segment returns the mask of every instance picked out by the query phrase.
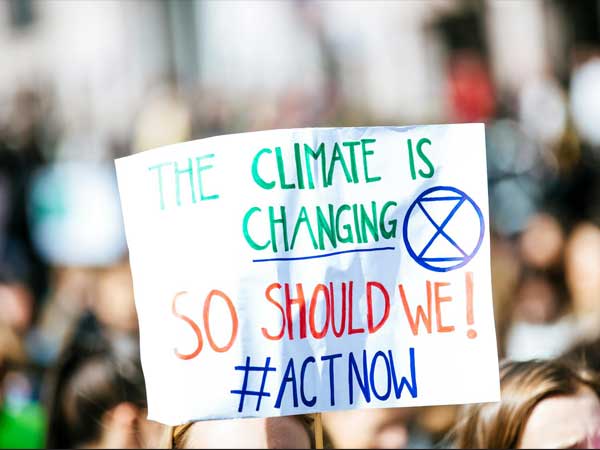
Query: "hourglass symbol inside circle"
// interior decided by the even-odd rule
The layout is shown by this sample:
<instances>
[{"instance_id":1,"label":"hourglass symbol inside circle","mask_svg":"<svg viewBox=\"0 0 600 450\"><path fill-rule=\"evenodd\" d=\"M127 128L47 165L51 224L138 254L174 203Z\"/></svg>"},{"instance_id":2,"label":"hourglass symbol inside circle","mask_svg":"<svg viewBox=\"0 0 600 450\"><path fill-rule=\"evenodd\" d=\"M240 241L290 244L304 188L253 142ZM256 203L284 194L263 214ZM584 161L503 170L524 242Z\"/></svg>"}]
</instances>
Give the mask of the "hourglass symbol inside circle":
<instances>
[{"instance_id":1,"label":"hourglass symbol inside circle","mask_svg":"<svg viewBox=\"0 0 600 450\"><path fill-rule=\"evenodd\" d=\"M410 255L418 264L427 269L438 272L445 272L457 269L466 265L477 253L483 240L485 229L483 214L477 204L465 193L457 188L446 186L438 186L426 190L419 195L411 205L406 214L403 225L403 235L406 248Z\"/></svg>"}]
</instances>

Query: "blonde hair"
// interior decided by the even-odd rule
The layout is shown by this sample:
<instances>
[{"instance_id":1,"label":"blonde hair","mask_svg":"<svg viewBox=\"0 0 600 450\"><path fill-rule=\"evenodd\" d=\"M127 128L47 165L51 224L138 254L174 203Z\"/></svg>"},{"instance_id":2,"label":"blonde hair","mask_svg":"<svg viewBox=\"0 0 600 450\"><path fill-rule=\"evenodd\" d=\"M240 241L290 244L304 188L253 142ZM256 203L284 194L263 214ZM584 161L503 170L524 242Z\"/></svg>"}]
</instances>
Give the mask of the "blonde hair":
<instances>
[{"instance_id":1,"label":"blonde hair","mask_svg":"<svg viewBox=\"0 0 600 450\"><path fill-rule=\"evenodd\" d=\"M189 422L182 425L174 426L170 426L165 428L161 441L157 447L164 449L176 449L185 448L185 443L186 435L188 430L194 422Z\"/></svg>"},{"instance_id":2,"label":"blonde hair","mask_svg":"<svg viewBox=\"0 0 600 450\"><path fill-rule=\"evenodd\" d=\"M532 411L537 404L548 397L559 395L573 395L583 386L590 387L600 398L600 386L594 375L582 369L573 368L562 362L533 360L525 362L506 362L502 364L500 372L501 386L501 402L469 405L462 410L462 417L450 435L456 448L517 448L519 444L526 423Z\"/></svg>"},{"instance_id":3,"label":"blonde hair","mask_svg":"<svg viewBox=\"0 0 600 450\"><path fill-rule=\"evenodd\" d=\"M168 427L165 430L158 447L164 449L180 449L187 448L188 431L195 422L192 421L181 425ZM311 448L314 448L315 440L314 441L313 420L312 414L303 414L301 415L291 416L299 421L308 434L311 444ZM325 435L326 439L326 447L328 447L327 442L329 441Z\"/></svg>"}]
</instances>

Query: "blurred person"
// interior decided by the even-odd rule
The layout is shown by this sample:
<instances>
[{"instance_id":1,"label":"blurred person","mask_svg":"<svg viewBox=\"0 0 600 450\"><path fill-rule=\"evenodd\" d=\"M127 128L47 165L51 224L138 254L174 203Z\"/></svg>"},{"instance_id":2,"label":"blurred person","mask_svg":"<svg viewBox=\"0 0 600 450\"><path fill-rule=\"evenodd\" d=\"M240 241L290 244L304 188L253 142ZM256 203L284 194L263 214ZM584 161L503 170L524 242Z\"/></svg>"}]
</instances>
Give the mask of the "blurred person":
<instances>
[{"instance_id":1,"label":"blurred person","mask_svg":"<svg viewBox=\"0 0 600 450\"><path fill-rule=\"evenodd\" d=\"M219 420L190 422L186 424L174 427L170 427L165 431L160 448L176 449L193 448L283 448L287 449L298 448L314 448L314 435L312 429L312 418L308 415L300 415L264 418ZM330 448L326 441L325 447Z\"/></svg>"},{"instance_id":2,"label":"blurred person","mask_svg":"<svg viewBox=\"0 0 600 450\"><path fill-rule=\"evenodd\" d=\"M54 448L138 448L144 443L141 433L148 428L144 426L145 395L144 382L138 359L138 351L122 338L118 340L109 338L92 314L87 313L82 317L51 375L47 396L49 416L47 447Z\"/></svg>"},{"instance_id":3,"label":"blurred person","mask_svg":"<svg viewBox=\"0 0 600 450\"><path fill-rule=\"evenodd\" d=\"M45 412L37 397L34 373L26 365L18 365L14 367L9 367L0 385L3 399L0 409L0 448L43 448L46 429L46 417Z\"/></svg>"},{"instance_id":4,"label":"blurred person","mask_svg":"<svg viewBox=\"0 0 600 450\"><path fill-rule=\"evenodd\" d=\"M0 375L5 375L7 366L11 364L23 364L26 360L26 353L22 342L17 334L9 327L0 324ZM1 392L0 392L0 403L2 399Z\"/></svg>"},{"instance_id":5,"label":"blurred person","mask_svg":"<svg viewBox=\"0 0 600 450\"><path fill-rule=\"evenodd\" d=\"M328 431L334 448L415 448L431 446L432 442L427 435L417 424L415 419L417 411L415 408L376 408L374 409L364 409L329 412L323 414L324 425Z\"/></svg>"},{"instance_id":6,"label":"blurred person","mask_svg":"<svg viewBox=\"0 0 600 450\"><path fill-rule=\"evenodd\" d=\"M504 345L506 334L511 325L512 315L512 304L514 301L514 294L520 279L522 268L522 263L515 246L511 240L496 233L492 233L490 237L491 266L492 276L492 285L494 314L497 338L498 352L502 358L505 352Z\"/></svg>"},{"instance_id":7,"label":"blurred person","mask_svg":"<svg viewBox=\"0 0 600 450\"><path fill-rule=\"evenodd\" d=\"M44 443L45 423L45 417L43 409L33 397L33 386L24 373L25 366L27 362L25 349L19 337L10 327L0 324L0 448L42 448Z\"/></svg>"},{"instance_id":8,"label":"blurred person","mask_svg":"<svg viewBox=\"0 0 600 450\"><path fill-rule=\"evenodd\" d=\"M558 283L552 276L542 272L527 269L523 281L517 293L517 303L514 307L514 319L521 320L528 323L535 324L549 324L555 321L561 315L561 302L559 297L562 297Z\"/></svg>"},{"instance_id":9,"label":"blurred person","mask_svg":"<svg viewBox=\"0 0 600 450\"><path fill-rule=\"evenodd\" d=\"M103 269L99 269L95 288L96 295L91 298L91 304L88 306L93 309L98 320L105 326L117 332L134 333L137 329L138 325L133 293L133 287L129 264L125 263L120 263Z\"/></svg>"},{"instance_id":10,"label":"blurred person","mask_svg":"<svg viewBox=\"0 0 600 450\"><path fill-rule=\"evenodd\" d=\"M518 246L522 266L519 283L513 294L511 321L505 336L505 349L507 358L521 361L536 358L548 358L557 357L577 340L577 329L575 321L568 313L569 305L562 267L564 243L564 233L561 224L554 216L546 213L537 213L529 219L525 228L518 238Z\"/></svg>"},{"instance_id":11,"label":"blurred person","mask_svg":"<svg viewBox=\"0 0 600 450\"><path fill-rule=\"evenodd\" d=\"M589 222L583 222L576 226L569 237L566 248L565 257L566 280L573 304L573 316L577 321L583 338L591 339L600 336L600 228Z\"/></svg>"},{"instance_id":12,"label":"blurred person","mask_svg":"<svg viewBox=\"0 0 600 450\"><path fill-rule=\"evenodd\" d=\"M190 95L191 99L190 106L192 129L191 137L195 139L220 135L232 132L232 128L238 128L231 103L226 100L217 86L207 85L203 85L192 86ZM265 115L259 110L268 103L261 101L263 97L259 97L254 103L251 99L246 99L247 103L253 104L253 114L246 118L251 123L245 126L247 131L252 131L255 129L252 125L253 121L258 120ZM243 107L238 103L237 108Z\"/></svg>"},{"instance_id":13,"label":"blurred person","mask_svg":"<svg viewBox=\"0 0 600 450\"><path fill-rule=\"evenodd\" d=\"M45 428L45 415L37 394L39 369L33 364L29 357L28 340L35 306L32 293L29 287L20 280L13 278L5 272L0 281L0 448L39 448L43 447Z\"/></svg>"},{"instance_id":14,"label":"blurred person","mask_svg":"<svg viewBox=\"0 0 600 450\"><path fill-rule=\"evenodd\" d=\"M522 361L535 358L552 358L558 356L576 342L578 338L577 324L571 315L567 313L568 307L565 290L561 274L549 274L544 272L528 269L523 273L520 285L515 293L515 301L513 305L511 321L505 337L505 344L506 356L511 359Z\"/></svg>"},{"instance_id":15,"label":"blurred person","mask_svg":"<svg viewBox=\"0 0 600 450\"><path fill-rule=\"evenodd\" d=\"M309 90L299 85L291 84L278 99L277 114L275 121L273 124L275 128L291 128L312 126L312 124L320 122L318 115L318 96Z\"/></svg>"},{"instance_id":16,"label":"blurred person","mask_svg":"<svg viewBox=\"0 0 600 450\"><path fill-rule=\"evenodd\" d=\"M592 340L585 340L579 342L563 354L560 358L564 363L585 367L593 372L600 377L600 337Z\"/></svg>"},{"instance_id":17,"label":"blurred person","mask_svg":"<svg viewBox=\"0 0 600 450\"><path fill-rule=\"evenodd\" d=\"M192 131L192 113L188 105L178 90L174 80L154 86L148 98L143 104L136 120L133 142L134 151L138 152L162 146L190 140Z\"/></svg>"},{"instance_id":18,"label":"blurred person","mask_svg":"<svg viewBox=\"0 0 600 450\"><path fill-rule=\"evenodd\" d=\"M456 421L460 406L458 405L433 405L435 406L418 407L415 419L409 431L409 444L406 448L418 448L433 447L433 443L437 443L443 439L453 427Z\"/></svg>"},{"instance_id":19,"label":"blurred person","mask_svg":"<svg viewBox=\"0 0 600 450\"><path fill-rule=\"evenodd\" d=\"M0 323L8 326L20 335L24 335L30 327L33 315L33 310L34 306L33 295L26 285L16 280L0 280L0 310L2 313L0 316Z\"/></svg>"},{"instance_id":20,"label":"blurred person","mask_svg":"<svg viewBox=\"0 0 600 450\"><path fill-rule=\"evenodd\" d=\"M64 347L69 335L88 304L92 302L94 289L95 275L94 269L90 268L74 266L68 267L52 267L49 274L49 290L39 311L37 320L28 337L28 351L33 361L44 366L50 366L54 364L62 347Z\"/></svg>"},{"instance_id":21,"label":"blurred person","mask_svg":"<svg viewBox=\"0 0 600 450\"><path fill-rule=\"evenodd\" d=\"M468 405L464 408L462 416L452 434L456 448L600 448L600 383L591 373L557 361L532 360L524 362L504 362L500 369L501 395L501 402Z\"/></svg>"},{"instance_id":22,"label":"blurred person","mask_svg":"<svg viewBox=\"0 0 600 450\"><path fill-rule=\"evenodd\" d=\"M34 300L38 300L46 289L46 265L35 250L32 239L32 234L27 219L27 198L31 180L35 173L47 160L46 150L53 144L53 124L50 118L50 105L48 93L28 88L19 88L15 92L8 106L6 120L0 123L0 267L10 269L20 279L25 281L31 288Z\"/></svg>"},{"instance_id":23,"label":"blurred person","mask_svg":"<svg viewBox=\"0 0 600 450\"><path fill-rule=\"evenodd\" d=\"M529 265L536 268L546 268L558 263L562 255L562 251L564 246L564 233L560 222L552 215L545 213L538 213L530 218L519 240L519 244L520 252L524 261Z\"/></svg>"},{"instance_id":24,"label":"blurred person","mask_svg":"<svg viewBox=\"0 0 600 450\"><path fill-rule=\"evenodd\" d=\"M564 279L555 273L552 284L548 275L540 272L526 278L517 294L517 303L514 309L513 321L506 340L507 356L513 359L525 360L534 357L557 357L571 349L591 343L600 338L600 275L600 228L589 222L582 222L575 226L568 238L564 247ZM569 304L556 309L560 304L559 295L569 298ZM560 285L557 290L552 285ZM565 286L561 287L564 280Z\"/></svg>"},{"instance_id":25,"label":"blurred person","mask_svg":"<svg viewBox=\"0 0 600 450\"><path fill-rule=\"evenodd\" d=\"M476 50L464 50L458 51L451 57L448 73L448 93L451 110L451 120L458 122L479 122L486 121L493 117L496 106L494 86L484 58Z\"/></svg>"}]
</instances>

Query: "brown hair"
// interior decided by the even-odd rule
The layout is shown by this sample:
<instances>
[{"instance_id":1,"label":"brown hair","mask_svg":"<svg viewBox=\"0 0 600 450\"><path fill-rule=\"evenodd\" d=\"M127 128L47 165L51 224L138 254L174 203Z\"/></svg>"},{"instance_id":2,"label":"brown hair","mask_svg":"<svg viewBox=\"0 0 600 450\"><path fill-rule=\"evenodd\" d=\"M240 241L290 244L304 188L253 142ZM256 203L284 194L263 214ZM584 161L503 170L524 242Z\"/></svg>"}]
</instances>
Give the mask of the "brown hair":
<instances>
[{"instance_id":1,"label":"brown hair","mask_svg":"<svg viewBox=\"0 0 600 450\"><path fill-rule=\"evenodd\" d=\"M46 395L47 409L49 413L46 448L71 448L85 445L99 438L102 432L102 418L105 413L120 403L128 402L140 408L144 408L146 402L143 375L137 356L138 352L137 347L128 347L135 342L117 340L107 335L93 315L86 312L78 321L70 339L55 365L48 381Z\"/></svg>"},{"instance_id":2,"label":"brown hair","mask_svg":"<svg viewBox=\"0 0 600 450\"><path fill-rule=\"evenodd\" d=\"M189 422L185 424L166 428L158 448L171 449L181 449L186 448L187 433L191 426L195 422ZM314 434L313 429L313 415L305 414L294 416L302 425L308 434L311 444L311 448L315 448ZM329 449L328 442L328 438L325 434L325 447Z\"/></svg>"},{"instance_id":3,"label":"brown hair","mask_svg":"<svg viewBox=\"0 0 600 450\"><path fill-rule=\"evenodd\" d=\"M501 365L500 373L501 387L501 402L468 405L462 412L459 422L451 434L455 448L517 448L519 444L525 425L532 411L537 404L548 397L559 395L573 395L583 386L591 387L600 398L600 385L592 374L582 369L573 368L561 362L533 360L525 362L506 362Z\"/></svg>"}]
</instances>

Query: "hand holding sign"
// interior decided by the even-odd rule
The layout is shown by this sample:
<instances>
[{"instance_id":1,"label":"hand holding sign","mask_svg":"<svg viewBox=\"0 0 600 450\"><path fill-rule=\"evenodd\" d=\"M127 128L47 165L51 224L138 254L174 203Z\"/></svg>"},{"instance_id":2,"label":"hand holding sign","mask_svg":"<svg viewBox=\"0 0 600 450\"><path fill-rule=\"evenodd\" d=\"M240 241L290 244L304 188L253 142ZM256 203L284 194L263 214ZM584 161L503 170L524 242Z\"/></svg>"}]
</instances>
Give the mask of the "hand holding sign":
<instances>
[{"instance_id":1,"label":"hand holding sign","mask_svg":"<svg viewBox=\"0 0 600 450\"><path fill-rule=\"evenodd\" d=\"M489 263L487 187L483 124L434 126L279 130L223 136L183 143L119 159L116 163L133 275L148 396L150 418L170 425L201 419L284 415L364 407L410 406L494 401L499 399L498 368L493 317Z\"/></svg>"}]
</instances>

